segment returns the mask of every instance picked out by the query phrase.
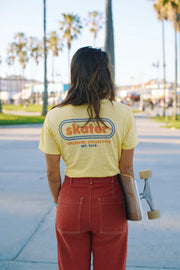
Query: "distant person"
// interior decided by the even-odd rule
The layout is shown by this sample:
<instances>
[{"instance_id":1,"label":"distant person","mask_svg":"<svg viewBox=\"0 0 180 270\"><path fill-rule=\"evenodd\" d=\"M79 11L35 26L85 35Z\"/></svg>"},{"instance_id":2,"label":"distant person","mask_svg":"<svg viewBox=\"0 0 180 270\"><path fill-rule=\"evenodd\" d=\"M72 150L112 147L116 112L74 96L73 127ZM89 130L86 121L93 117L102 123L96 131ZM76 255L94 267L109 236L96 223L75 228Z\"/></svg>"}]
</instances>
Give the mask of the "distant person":
<instances>
[{"instance_id":1,"label":"distant person","mask_svg":"<svg viewBox=\"0 0 180 270\"><path fill-rule=\"evenodd\" d=\"M150 100L150 104L151 110L154 110L154 104L152 100Z\"/></svg>"},{"instance_id":2,"label":"distant person","mask_svg":"<svg viewBox=\"0 0 180 270\"><path fill-rule=\"evenodd\" d=\"M125 210L124 196L118 178L120 172L134 177L133 168L133 158L134 148L137 144L137 137L134 117L130 108L120 103L114 101L114 87L110 72L107 54L103 50L85 47L79 49L72 58L71 67L71 85L65 100L48 112L43 127L39 148L45 153L49 185L54 202L57 207L55 225L56 229L58 256L58 265L60 270L90 270L91 250L93 254L93 265L96 270L126 270L128 226ZM65 179L61 187L60 162L61 155L65 165Z\"/></svg>"}]
</instances>

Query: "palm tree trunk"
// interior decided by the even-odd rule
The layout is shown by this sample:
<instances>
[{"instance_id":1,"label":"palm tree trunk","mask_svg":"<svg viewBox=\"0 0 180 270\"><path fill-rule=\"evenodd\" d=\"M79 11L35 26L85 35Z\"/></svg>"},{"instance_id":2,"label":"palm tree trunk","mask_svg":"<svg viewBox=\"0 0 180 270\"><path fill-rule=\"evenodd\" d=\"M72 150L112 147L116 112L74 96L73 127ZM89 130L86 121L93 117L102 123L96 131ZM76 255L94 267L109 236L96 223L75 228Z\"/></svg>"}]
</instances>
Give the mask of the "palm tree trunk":
<instances>
[{"instance_id":1,"label":"palm tree trunk","mask_svg":"<svg viewBox=\"0 0 180 270\"><path fill-rule=\"evenodd\" d=\"M69 43L68 45L68 83L70 83L70 51L71 47Z\"/></svg>"},{"instance_id":2,"label":"palm tree trunk","mask_svg":"<svg viewBox=\"0 0 180 270\"><path fill-rule=\"evenodd\" d=\"M105 45L105 51L107 52L110 59L111 66L112 76L115 82L115 67L114 50L114 39L113 26L112 9L112 0L106 0L106 28Z\"/></svg>"},{"instance_id":3,"label":"palm tree trunk","mask_svg":"<svg viewBox=\"0 0 180 270\"><path fill-rule=\"evenodd\" d=\"M54 83L54 55L52 55L52 83Z\"/></svg>"},{"instance_id":4,"label":"palm tree trunk","mask_svg":"<svg viewBox=\"0 0 180 270\"><path fill-rule=\"evenodd\" d=\"M166 71L165 56L165 33L164 24L164 20L162 20L162 43L163 59L163 97L164 101L163 112L163 116L167 115L166 114L166 100L165 96L166 84Z\"/></svg>"},{"instance_id":5,"label":"palm tree trunk","mask_svg":"<svg viewBox=\"0 0 180 270\"><path fill-rule=\"evenodd\" d=\"M22 74L21 87L21 104L25 103L24 102L23 99L23 92L22 92L24 88L25 83L24 74L24 68L22 68Z\"/></svg>"},{"instance_id":6,"label":"palm tree trunk","mask_svg":"<svg viewBox=\"0 0 180 270\"><path fill-rule=\"evenodd\" d=\"M55 80L54 77L55 79L54 72L55 61L55 57L53 54L52 56L52 85L53 99L53 105L55 105Z\"/></svg>"},{"instance_id":7,"label":"palm tree trunk","mask_svg":"<svg viewBox=\"0 0 180 270\"><path fill-rule=\"evenodd\" d=\"M47 56L46 39L46 0L43 0L44 17L44 93L43 104L43 108L42 115L46 115L47 113L48 96L47 91Z\"/></svg>"},{"instance_id":8,"label":"palm tree trunk","mask_svg":"<svg viewBox=\"0 0 180 270\"><path fill-rule=\"evenodd\" d=\"M174 86L173 101L173 113L172 118L174 121L177 120L177 37L176 24L175 26L175 79Z\"/></svg>"}]
</instances>

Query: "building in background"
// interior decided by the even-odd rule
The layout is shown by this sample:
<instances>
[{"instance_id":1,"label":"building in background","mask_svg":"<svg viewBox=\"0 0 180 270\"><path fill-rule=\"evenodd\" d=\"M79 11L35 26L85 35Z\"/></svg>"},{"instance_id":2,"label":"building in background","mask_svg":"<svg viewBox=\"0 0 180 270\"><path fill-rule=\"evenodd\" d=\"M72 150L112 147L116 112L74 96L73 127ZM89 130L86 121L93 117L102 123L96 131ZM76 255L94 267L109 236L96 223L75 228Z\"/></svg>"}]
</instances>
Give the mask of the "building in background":
<instances>
[{"instance_id":1,"label":"building in background","mask_svg":"<svg viewBox=\"0 0 180 270\"><path fill-rule=\"evenodd\" d=\"M124 103L128 105L131 105L138 101L142 104L146 104L149 103L153 106L159 104L157 105L163 106L164 88L163 80L151 80L149 81L141 84L128 86L121 86L117 88L117 99ZM165 91L166 105L171 105L173 99L174 83L168 82L167 81ZM179 100L180 98L180 88L178 85L177 89L177 93Z\"/></svg>"},{"instance_id":2,"label":"building in background","mask_svg":"<svg viewBox=\"0 0 180 270\"><path fill-rule=\"evenodd\" d=\"M0 86L1 102L5 104L27 104L31 103L38 104L43 104L44 86L42 82L35 80L31 80L24 78L24 80L22 76L9 76L4 78L0 78ZM116 99L130 106L134 106L141 109L142 106L147 106L147 104L163 106L164 89L163 80L159 80L155 79L141 84L135 85L129 85L116 87ZM64 99L66 95L70 85L62 82L48 82L48 105L55 105L59 103ZM172 105L174 84L170 82L167 82L165 92L166 101L166 105ZM178 107L180 104L180 86L177 87Z\"/></svg>"},{"instance_id":3,"label":"building in background","mask_svg":"<svg viewBox=\"0 0 180 270\"><path fill-rule=\"evenodd\" d=\"M44 85L43 83L35 80L31 80L24 78L20 76L9 76L4 78L0 78L0 86L1 102L5 104L13 104L32 103L41 104L43 103ZM54 104L58 104L65 97L66 93L69 88L69 84L64 84L61 82L58 83L56 82L54 83L48 83L48 104L52 105Z\"/></svg>"},{"instance_id":4,"label":"building in background","mask_svg":"<svg viewBox=\"0 0 180 270\"><path fill-rule=\"evenodd\" d=\"M35 85L41 82L34 80L29 80L21 76L11 75L13 76L1 77L0 80L0 85L1 99L2 103L14 103L16 100L16 96L19 95L19 97L21 92L27 85L31 84Z\"/></svg>"}]
</instances>

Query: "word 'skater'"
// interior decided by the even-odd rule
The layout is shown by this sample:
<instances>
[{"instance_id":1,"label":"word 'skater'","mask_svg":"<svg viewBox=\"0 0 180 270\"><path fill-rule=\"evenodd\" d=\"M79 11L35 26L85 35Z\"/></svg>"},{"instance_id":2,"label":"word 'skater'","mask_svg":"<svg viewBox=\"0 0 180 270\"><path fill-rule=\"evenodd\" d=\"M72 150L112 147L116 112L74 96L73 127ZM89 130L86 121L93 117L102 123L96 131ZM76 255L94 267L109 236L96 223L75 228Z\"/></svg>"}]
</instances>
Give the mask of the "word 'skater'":
<instances>
[{"instance_id":1,"label":"word 'skater'","mask_svg":"<svg viewBox=\"0 0 180 270\"><path fill-rule=\"evenodd\" d=\"M70 135L75 134L73 135L80 134L88 134L99 133L97 134L104 133L105 135L107 127L106 126L100 127L98 125L94 126L91 124L87 125L83 127L80 127L73 123L71 127L67 127L66 130L66 135Z\"/></svg>"}]
</instances>

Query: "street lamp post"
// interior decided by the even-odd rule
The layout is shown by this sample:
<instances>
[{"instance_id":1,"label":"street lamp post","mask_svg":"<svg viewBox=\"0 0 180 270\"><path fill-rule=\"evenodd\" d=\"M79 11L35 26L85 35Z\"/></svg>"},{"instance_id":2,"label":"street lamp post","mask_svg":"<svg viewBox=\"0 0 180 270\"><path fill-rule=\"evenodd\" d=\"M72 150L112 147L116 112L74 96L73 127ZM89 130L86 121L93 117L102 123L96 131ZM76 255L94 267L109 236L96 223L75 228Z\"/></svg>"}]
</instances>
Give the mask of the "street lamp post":
<instances>
[{"instance_id":1,"label":"street lamp post","mask_svg":"<svg viewBox=\"0 0 180 270\"><path fill-rule=\"evenodd\" d=\"M43 104L43 108L42 115L46 115L47 113L48 96L47 91L47 54L46 37L46 0L43 0L43 7L44 21L44 25L43 23L44 29L44 91Z\"/></svg>"}]
</instances>

